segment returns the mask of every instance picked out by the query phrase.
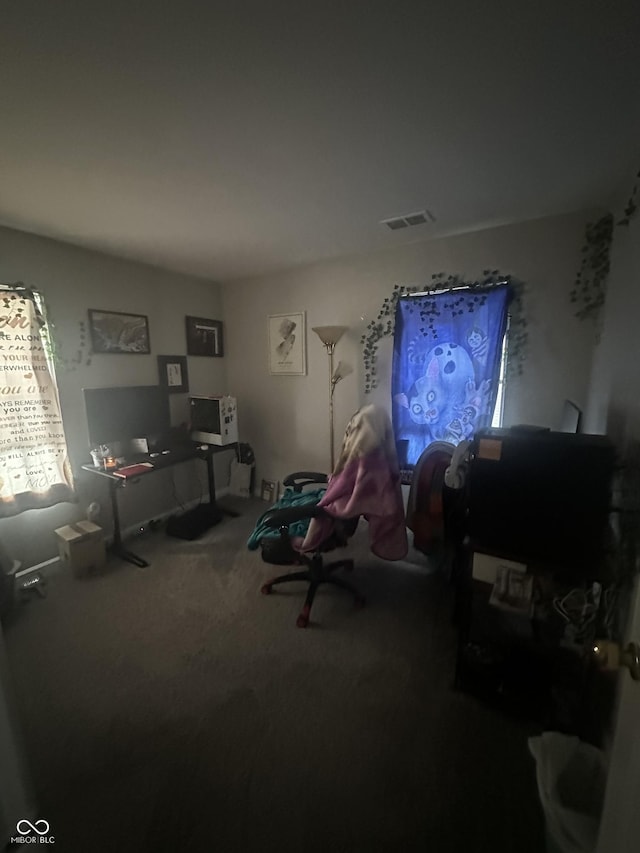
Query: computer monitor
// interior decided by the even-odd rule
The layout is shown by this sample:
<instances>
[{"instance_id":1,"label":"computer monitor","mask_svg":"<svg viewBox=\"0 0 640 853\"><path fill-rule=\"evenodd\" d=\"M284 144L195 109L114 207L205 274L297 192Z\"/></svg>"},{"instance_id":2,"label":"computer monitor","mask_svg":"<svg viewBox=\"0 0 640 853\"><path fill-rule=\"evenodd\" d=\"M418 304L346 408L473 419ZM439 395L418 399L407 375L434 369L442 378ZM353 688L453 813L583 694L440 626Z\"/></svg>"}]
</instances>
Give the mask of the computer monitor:
<instances>
[{"instance_id":1,"label":"computer monitor","mask_svg":"<svg viewBox=\"0 0 640 853\"><path fill-rule=\"evenodd\" d=\"M160 436L170 431L170 412L168 394L160 385L153 386L132 386L83 389L89 437L91 446L108 445L115 442L124 442L136 438L146 438Z\"/></svg>"}]
</instances>

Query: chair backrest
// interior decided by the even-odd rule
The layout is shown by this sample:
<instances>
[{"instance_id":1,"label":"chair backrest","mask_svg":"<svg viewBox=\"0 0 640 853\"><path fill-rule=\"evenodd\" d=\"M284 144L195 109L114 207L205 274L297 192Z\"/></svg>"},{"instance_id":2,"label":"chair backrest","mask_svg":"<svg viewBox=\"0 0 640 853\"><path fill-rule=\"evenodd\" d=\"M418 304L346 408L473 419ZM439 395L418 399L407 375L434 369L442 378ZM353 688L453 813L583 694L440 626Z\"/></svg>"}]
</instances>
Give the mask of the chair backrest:
<instances>
[{"instance_id":1,"label":"chair backrest","mask_svg":"<svg viewBox=\"0 0 640 853\"><path fill-rule=\"evenodd\" d=\"M315 551L329 536L335 519L345 520L361 516L367 518L370 548L375 555L386 560L397 560L405 558L408 547L405 524L405 515L395 445L390 417L385 409L372 403L360 408L349 421L338 459L320 506L326 510L327 516L313 518L303 545L303 551Z\"/></svg>"},{"instance_id":2,"label":"chair backrest","mask_svg":"<svg viewBox=\"0 0 640 853\"><path fill-rule=\"evenodd\" d=\"M414 548L429 554L444 537L444 506L443 501L445 473L451 462L455 446L447 442L433 442L421 454L414 471L407 508L407 527L414 532Z\"/></svg>"},{"instance_id":3,"label":"chair backrest","mask_svg":"<svg viewBox=\"0 0 640 853\"><path fill-rule=\"evenodd\" d=\"M292 488L297 493L302 492L306 486L313 485L322 485L327 483L329 478L327 474L318 472L304 471L300 471L288 475L283 481L284 487Z\"/></svg>"}]
</instances>

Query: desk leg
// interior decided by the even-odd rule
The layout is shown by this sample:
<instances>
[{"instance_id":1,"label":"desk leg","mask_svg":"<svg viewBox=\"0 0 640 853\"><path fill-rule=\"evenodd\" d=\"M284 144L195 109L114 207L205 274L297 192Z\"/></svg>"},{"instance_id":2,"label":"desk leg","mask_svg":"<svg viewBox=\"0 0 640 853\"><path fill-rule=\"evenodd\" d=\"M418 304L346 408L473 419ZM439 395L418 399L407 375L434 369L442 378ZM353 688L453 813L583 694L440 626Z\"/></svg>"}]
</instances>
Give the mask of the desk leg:
<instances>
[{"instance_id":1,"label":"desk leg","mask_svg":"<svg viewBox=\"0 0 640 853\"><path fill-rule=\"evenodd\" d=\"M110 480L109 483L113 520L113 544L111 550L116 556L141 568L148 567L149 563L140 557L124 548L121 535L120 519L117 498L117 491L120 485L114 480Z\"/></svg>"},{"instance_id":2,"label":"desk leg","mask_svg":"<svg viewBox=\"0 0 640 853\"><path fill-rule=\"evenodd\" d=\"M206 457L207 477L209 497L209 503L211 507L214 507L216 503L215 488L215 480L212 454L209 452Z\"/></svg>"},{"instance_id":3,"label":"desk leg","mask_svg":"<svg viewBox=\"0 0 640 853\"><path fill-rule=\"evenodd\" d=\"M215 492L215 478L213 464L213 454L209 452L206 458L209 499L209 503L212 509L216 509L220 512L231 517L238 517L239 513L235 511L227 509L221 507L217 507Z\"/></svg>"}]
</instances>

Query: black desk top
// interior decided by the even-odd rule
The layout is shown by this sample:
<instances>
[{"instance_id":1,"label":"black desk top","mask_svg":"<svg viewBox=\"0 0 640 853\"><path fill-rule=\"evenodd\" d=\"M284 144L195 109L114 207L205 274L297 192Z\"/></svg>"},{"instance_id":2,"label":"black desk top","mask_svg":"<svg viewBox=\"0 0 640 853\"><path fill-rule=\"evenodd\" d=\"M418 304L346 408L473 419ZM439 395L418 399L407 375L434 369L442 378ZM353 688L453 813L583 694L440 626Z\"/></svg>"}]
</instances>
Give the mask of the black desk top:
<instances>
[{"instance_id":1,"label":"black desk top","mask_svg":"<svg viewBox=\"0 0 640 853\"><path fill-rule=\"evenodd\" d=\"M237 451L237 443L222 445L202 445L192 442L177 446L163 453L153 454L129 454L123 464L115 468L109 470L89 464L84 464L80 467L86 471L122 483L127 482L125 478L117 476L117 471L121 468L140 463L150 463L153 467L135 476L143 476L192 459L201 459L206 460L211 458L213 454L227 450Z\"/></svg>"}]
</instances>

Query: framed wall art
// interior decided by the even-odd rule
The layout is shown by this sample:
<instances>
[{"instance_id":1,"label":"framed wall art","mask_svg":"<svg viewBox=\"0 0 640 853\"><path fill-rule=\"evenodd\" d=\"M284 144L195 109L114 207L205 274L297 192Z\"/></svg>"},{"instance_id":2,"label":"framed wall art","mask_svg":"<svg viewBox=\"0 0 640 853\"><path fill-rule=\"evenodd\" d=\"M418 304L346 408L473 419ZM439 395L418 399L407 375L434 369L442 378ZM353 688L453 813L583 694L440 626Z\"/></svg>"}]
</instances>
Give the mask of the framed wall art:
<instances>
[{"instance_id":1,"label":"framed wall art","mask_svg":"<svg viewBox=\"0 0 640 853\"><path fill-rule=\"evenodd\" d=\"M189 316L186 316L187 353L190 355L212 357L220 357L224 356L223 337L223 325L221 321Z\"/></svg>"},{"instance_id":2,"label":"framed wall art","mask_svg":"<svg viewBox=\"0 0 640 853\"><path fill-rule=\"evenodd\" d=\"M275 494L276 487L276 483L273 481L264 480L263 478L261 486L261 496L263 501L273 502Z\"/></svg>"},{"instance_id":3,"label":"framed wall art","mask_svg":"<svg viewBox=\"0 0 640 853\"><path fill-rule=\"evenodd\" d=\"M268 321L269 370L271 374L292 375L306 375L306 350L305 329L306 321L304 312L270 315Z\"/></svg>"},{"instance_id":4,"label":"framed wall art","mask_svg":"<svg viewBox=\"0 0 640 853\"><path fill-rule=\"evenodd\" d=\"M159 384L169 393L187 393L189 390L187 359L185 356L170 356L162 355L157 357L159 374Z\"/></svg>"},{"instance_id":5,"label":"framed wall art","mask_svg":"<svg viewBox=\"0 0 640 853\"><path fill-rule=\"evenodd\" d=\"M147 354L151 353L148 320L147 316L119 312L88 309L89 325L94 353L141 354Z\"/></svg>"}]
</instances>

